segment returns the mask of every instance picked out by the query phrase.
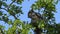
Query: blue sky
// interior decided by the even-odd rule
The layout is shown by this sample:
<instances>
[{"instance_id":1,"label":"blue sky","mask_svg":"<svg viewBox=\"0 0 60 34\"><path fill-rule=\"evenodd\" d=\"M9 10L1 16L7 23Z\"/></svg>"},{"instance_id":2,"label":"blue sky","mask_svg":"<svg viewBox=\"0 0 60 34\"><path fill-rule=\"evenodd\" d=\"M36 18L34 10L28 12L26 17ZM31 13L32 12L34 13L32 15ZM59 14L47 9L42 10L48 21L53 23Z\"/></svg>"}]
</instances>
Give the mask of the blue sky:
<instances>
[{"instance_id":1,"label":"blue sky","mask_svg":"<svg viewBox=\"0 0 60 34\"><path fill-rule=\"evenodd\" d=\"M30 10L30 6L35 2L33 1L37 1L35 0L31 1L33 0L28 1L26 0L22 3L22 9L24 13L24 14L19 17L22 21L29 21L30 22L31 21L28 17L27 15L29 10ZM59 23L60 21L60 0L56 6L57 13L55 13L56 22ZM0 24L4 26L6 26L6 30L7 30L9 25L4 23L3 21L0 21ZM11 1L9 0L7 3L9 4Z\"/></svg>"},{"instance_id":2,"label":"blue sky","mask_svg":"<svg viewBox=\"0 0 60 34\"><path fill-rule=\"evenodd\" d=\"M60 0L56 6L56 9L57 13L55 13L56 22L59 23L60 21Z\"/></svg>"}]
</instances>

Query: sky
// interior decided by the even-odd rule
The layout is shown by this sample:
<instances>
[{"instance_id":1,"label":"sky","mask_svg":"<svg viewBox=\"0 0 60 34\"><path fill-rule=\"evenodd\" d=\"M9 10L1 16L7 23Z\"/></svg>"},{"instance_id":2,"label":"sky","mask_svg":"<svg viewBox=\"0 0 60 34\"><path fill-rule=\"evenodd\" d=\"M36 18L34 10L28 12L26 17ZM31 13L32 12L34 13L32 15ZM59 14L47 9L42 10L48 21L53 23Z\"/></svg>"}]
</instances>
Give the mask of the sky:
<instances>
[{"instance_id":1,"label":"sky","mask_svg":"<svg viewBox=\"0 0 60 34\"><path fill-rule=\"evenodd\" d=\"M56 22L59 23L60 21L60 0L56 6L56 9L57 13L55 13Z\"/></svg>"},{"instance_id":2,"label":"sky","mask_svg":"<svg viewBox=\"0 0 60 34\"><path fill-rule=\"evenodd\" d=\"M30 23L31 19L29 17L28 19L27 13L28 15L28 11L29 11L32 4L35 3L36 0L31 1L33 0L28 1L26 0L22 3L22 10L24 13L25 14L21 14L20 18L19 16L20 20L25 21L29 21ZM54 15L56 19L56 22L59 23L60 21L60 0L56 6L56 10L58 12L54 14L56 15ZM5 30L6 29L7 30L9 26L10 25L6 24L2 21L0 21L0 25L6 26ZM8 4L12 2L9 0L7 3L8 3ZM11 16L10 18L12 19Z\"/></svg>"}]
</instances>

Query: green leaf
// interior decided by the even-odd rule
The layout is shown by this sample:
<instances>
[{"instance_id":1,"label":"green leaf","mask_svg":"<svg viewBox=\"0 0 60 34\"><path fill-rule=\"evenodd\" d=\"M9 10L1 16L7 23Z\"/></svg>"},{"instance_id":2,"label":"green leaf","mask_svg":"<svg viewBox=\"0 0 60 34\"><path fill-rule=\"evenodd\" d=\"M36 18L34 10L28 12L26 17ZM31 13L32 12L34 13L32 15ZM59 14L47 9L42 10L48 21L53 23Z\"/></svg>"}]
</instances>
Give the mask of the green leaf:
<instances>
[{"instance_id":1,"label":"green leaf","mask_svg":"<svg viewBox=\"0 0 60 34\"><path fill-rule=\"evenodd\" d=\"M8 7L8 5L4 2L3 1L3 6Z\"/></svg>"},{"instance_id":2,"label":"green leaf","mask_svg":"<svg viewBox=\"0 0 60 34\"><path fill-rule=\"evenodd\" d=\"M8 22L9 25L13 23L12 22L10 19Z\"/></svg>"},{"instance_id":3,"label":"green leaf","mask_svg":"<svg viewBox=\"0 0 60 34\"><path fill-rule=\"evenodd\" d=\"M0 9L2 5L2 1L0 1Z\"/></svg>"},{"instance_id":4,"label":"green leaf","mask_svg":"<svg viewBox=\"0 0 60 34\"><path fill-rule=\"evenodd\" d=\"M2 16L2 12L0 10L0 16Z\"/></svg>"}]
</instances>

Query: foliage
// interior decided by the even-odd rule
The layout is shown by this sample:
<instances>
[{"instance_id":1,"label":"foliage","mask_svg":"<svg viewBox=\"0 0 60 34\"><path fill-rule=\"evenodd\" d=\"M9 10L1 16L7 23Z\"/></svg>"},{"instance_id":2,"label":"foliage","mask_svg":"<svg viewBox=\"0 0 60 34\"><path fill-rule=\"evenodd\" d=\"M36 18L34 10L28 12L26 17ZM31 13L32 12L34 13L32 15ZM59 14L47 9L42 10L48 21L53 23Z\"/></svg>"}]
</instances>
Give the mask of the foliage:
<instances>
[{"instance_id":1,"label":"foliage","mask_svg":"<svg viewBox=\"0 0 60 34\"><path fill-rule=\"evenodd\" d=\"M4 32L3 29L4 31L4 26L0 25L0 34L4 34Z\"/></svg>"},{"instance_id":2,"label":"foliage","mask_svg":"<svg viewBox=\"0 0 60 34\"><path fill-rule=\"evenodd\" d=\"M21 5L24 0L11 0L11 3L9 4L6 3L8 0L0 0L0 20L3 21L6 23L12 26L7 30L4 29L4 26L0 25L0 34L2 33L2 34L29 34L30 33L30 31L32 29L34 30L36 28L31 25L27 23L22 22L20 19L17 18L20 16L20 14L23 14L23 13L21 9L22 9L22 6ZM42 14L41 14L44 18L43 20L40 21L37 21L38 25L39 28L41 28L42 30L44 30L42 33L46 33L46 34L59 34L60 30L59 28L60 28L60 24L56 24L54 14L56 12L56 8L55 8L56 5L57 4L58 0L56 1L55 0L38 0L33 4L32 5L31 8L33 8L34 10L38 10L38 12L42 12ZM13 21L9 19L10 16L13 16L15 20ZM7 13L4 14L3 12L6 11ZM44 10L40 11L43 8ZM13 3L16 3L16 4ZM16 5L16 4L18 4ZM18 6L18 5L20 5ZM3 11L3 10L5 10ZM9 13L7 14L7 13Z\"/></svg>"}]
</instances>

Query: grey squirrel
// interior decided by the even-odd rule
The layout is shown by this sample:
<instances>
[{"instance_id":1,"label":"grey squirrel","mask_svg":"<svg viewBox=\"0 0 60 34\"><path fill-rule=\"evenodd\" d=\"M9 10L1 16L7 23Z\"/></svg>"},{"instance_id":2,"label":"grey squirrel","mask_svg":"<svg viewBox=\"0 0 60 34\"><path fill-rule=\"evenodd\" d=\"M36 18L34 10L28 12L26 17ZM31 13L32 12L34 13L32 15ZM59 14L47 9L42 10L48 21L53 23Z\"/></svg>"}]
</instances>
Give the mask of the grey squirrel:
<instances>
[{"instance_id":1,"label":"grey squirrel","mask_svg":"<svg viewBox=\"0 0 60 34\"><path fill-rule=\"evenodd\" d=\"M41 16L42 15L33 11L35 10L31 9L28 13L28 18L31 18L31 23L30 24L34 27L36 27L35 31L34 29L35 34L39 34L43 31L39 28L38 29L38 24L40 24L36 22L43 19L43 17Z\"/></svg>"}]
</instances>

